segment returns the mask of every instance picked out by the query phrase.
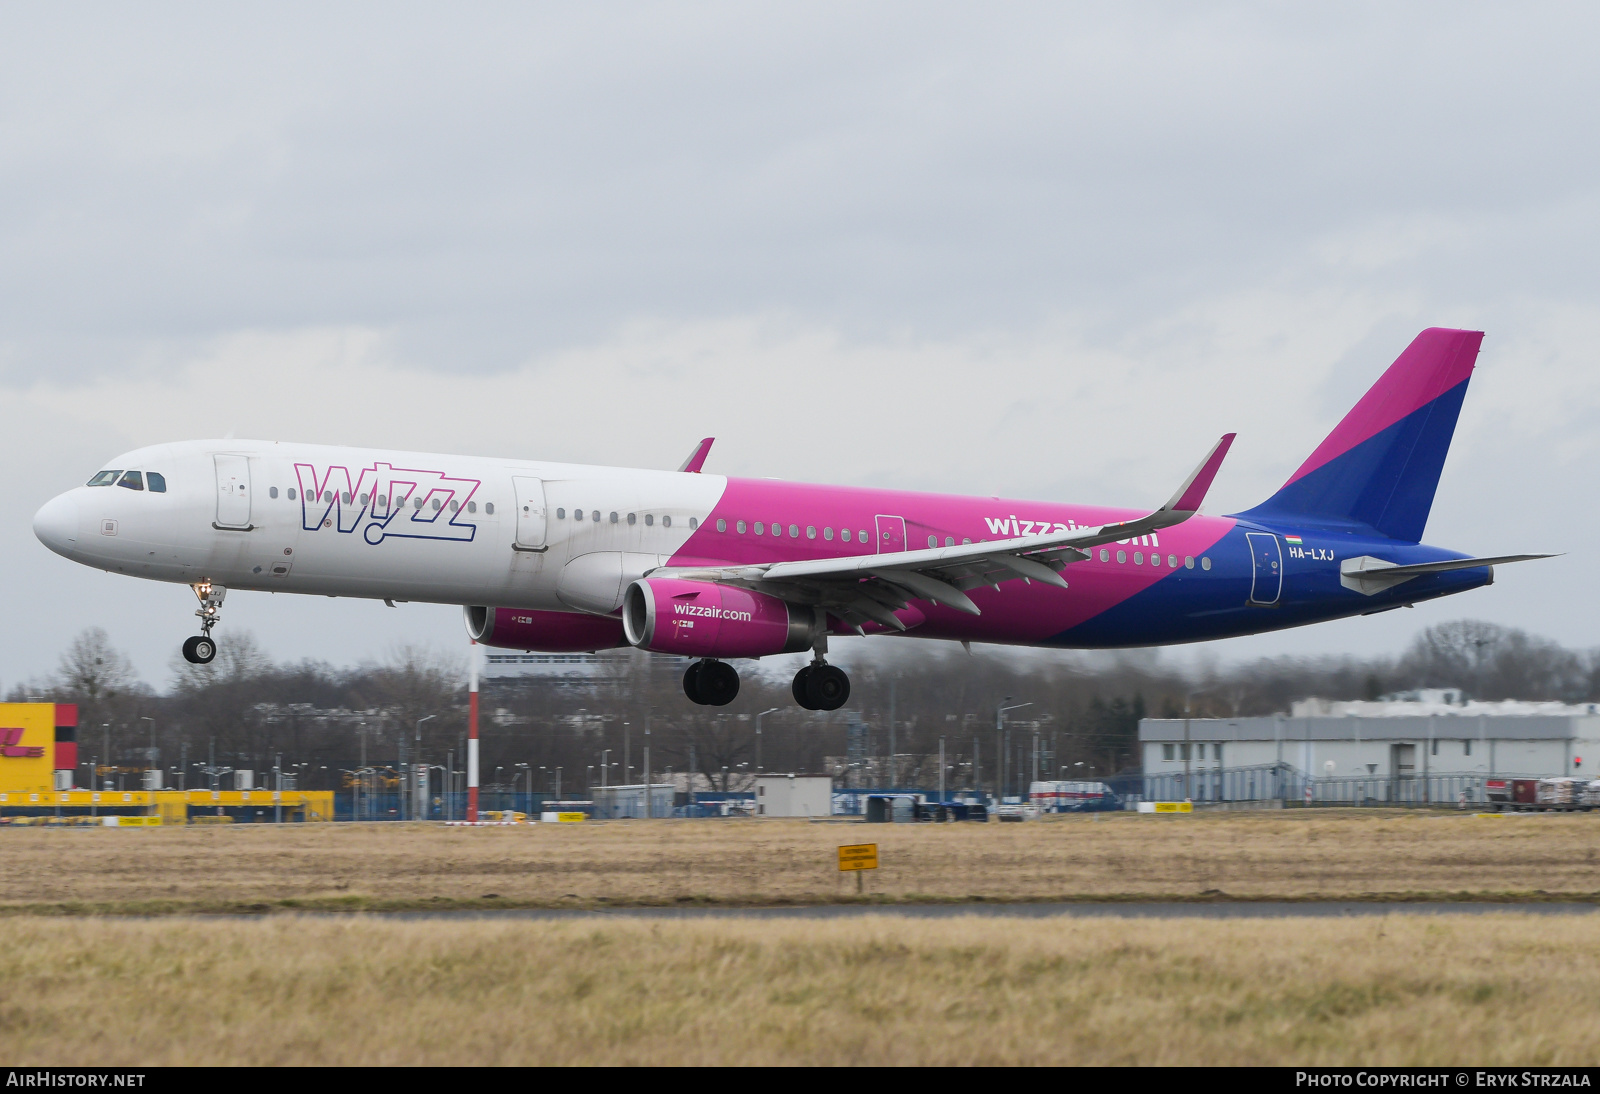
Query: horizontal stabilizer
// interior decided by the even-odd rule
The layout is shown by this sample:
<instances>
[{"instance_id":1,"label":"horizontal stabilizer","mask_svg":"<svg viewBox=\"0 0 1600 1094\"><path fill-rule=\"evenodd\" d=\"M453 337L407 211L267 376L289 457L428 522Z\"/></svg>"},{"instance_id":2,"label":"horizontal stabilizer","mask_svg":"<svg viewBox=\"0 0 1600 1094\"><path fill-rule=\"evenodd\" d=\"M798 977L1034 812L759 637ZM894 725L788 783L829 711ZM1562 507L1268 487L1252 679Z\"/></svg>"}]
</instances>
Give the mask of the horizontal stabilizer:
<instances>
[{"instance_id":1,"label":"horizontal stabilizer","mask_svg":"<svg viewBox=\"0 0 1600 1094\"><path fill-rule=\"evenodd\" d=\"M1421 575L1487 567L1521 561L1557 557L1552 554L1523 554L1517 555L1461 559L1402 565L1365 555L1347 559L1341 563L1341 583L1344 587L1371 596Z\"/></svg>"}]
</instances>

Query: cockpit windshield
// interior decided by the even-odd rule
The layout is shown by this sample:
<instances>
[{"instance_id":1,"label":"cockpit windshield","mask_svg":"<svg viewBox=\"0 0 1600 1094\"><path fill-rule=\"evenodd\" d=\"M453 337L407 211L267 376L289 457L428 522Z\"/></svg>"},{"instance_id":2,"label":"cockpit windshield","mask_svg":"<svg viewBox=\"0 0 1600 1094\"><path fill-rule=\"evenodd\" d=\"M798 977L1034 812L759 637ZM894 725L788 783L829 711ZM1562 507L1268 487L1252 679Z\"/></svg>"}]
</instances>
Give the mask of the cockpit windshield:
<instances>
[{"instance_id":1,"label":"cockpit windshield","mask_svg":"<svg viewBox=\"0 0 1600 1094\"><path fill-rule=\"evenodd\" d=\"M118 485L128 489L142 491L144 488L143 480L141 472L134 470L128 470L119 481Z\"/></svg>"},{"instance_id":2,"label":"cockpit windshield","mask_svg":"<svg viewBox=\"0 0 1600 1094\"><path fill-rule=\"evenodd\" d=\"M105 470L98 473L87 482L86 486L110 486L116 483L123 472L119 470Z\"/></svg>"}]
</instances>

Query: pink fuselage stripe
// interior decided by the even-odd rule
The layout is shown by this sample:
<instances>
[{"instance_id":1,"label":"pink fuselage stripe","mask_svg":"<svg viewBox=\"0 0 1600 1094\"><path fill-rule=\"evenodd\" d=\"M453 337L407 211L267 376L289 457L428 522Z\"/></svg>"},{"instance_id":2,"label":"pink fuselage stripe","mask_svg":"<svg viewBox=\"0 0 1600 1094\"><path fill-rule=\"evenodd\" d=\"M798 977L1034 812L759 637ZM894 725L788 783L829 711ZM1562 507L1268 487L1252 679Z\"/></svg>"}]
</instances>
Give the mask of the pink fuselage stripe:
<instances>
[{"instance_id":1,"label":"pink fuselage stripe","mask_svg":"<svg viewBox=\"0 0 1600 1094\"><path fill-rule=\"evenodd\" d=\"M1484 333L1476 331L1430 328L1421 332L1314 452L1283 485L1288 486L1423 407L1470 377Z\"/></svg>"},{"instance_id":2,"label":"pink fuselage stripe","mask_svg":"<svg viewBox=\"0 0 1600 1094\"><path fill-rule=\"evenodd\" d=\"M930 535L937 543L1000 540L1061 529L1091 528L1144 515L1144 511L952 495L944 495L730 478L715 508L668 564L677 567L734 565L846 557L875 552L878 519L887 514L905 519L905 550L925 549ZM1092 560L1069 565L1063 573L1070 589L1013 580L967 592L983 613L975 616L919 600L915 603L925 620L910 633L924 636L1027 644L1046 640L1099 614L1184 568L1185 556L1200 558L1236 525L1233 519L1198 516L1137 543L1106 545L1112 561L1101 563L1097 549ZM1141 566L1131 561L1136 550L1146 559ZM1129 561L1116 563L1116 552L1123 551ZM1162 558L1160 567L1150 564L1152 553ZM845 527L852 533L848 543L839 534ZM756 522L763 524L763 535L753 533ZM718 521L726 521L726 531L717 531Z\"/></svg>"}]
</instances>

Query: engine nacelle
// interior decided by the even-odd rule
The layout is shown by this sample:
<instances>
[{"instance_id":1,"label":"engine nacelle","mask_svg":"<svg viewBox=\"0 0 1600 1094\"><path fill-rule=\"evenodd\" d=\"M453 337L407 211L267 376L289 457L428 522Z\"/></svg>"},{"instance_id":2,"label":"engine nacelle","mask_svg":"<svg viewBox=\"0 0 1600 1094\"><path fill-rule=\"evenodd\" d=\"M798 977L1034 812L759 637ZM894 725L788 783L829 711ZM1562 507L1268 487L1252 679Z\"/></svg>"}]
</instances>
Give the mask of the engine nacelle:
<instances>
[{"instance_id":1,"label":"engine nacelle","mask_svg":"<svg viewBox=\"0 0 1600 1094\"><path fill-rule=\"evenodd\" d=\"M468 633L473 639L486 646L541 652L588 652L626 646L621 621L614 616L601 616L576 613L468 606L464 608Z\"/></svg>"},{"instance_id":2,"label":"engine nacelle","mask_svg":"<svg viewBox=\"0 0 1600 1094\"><path fill-rule=\"evenodd\" d=\"M710 582L665 578L645 578L633 582L624 593L623 624L627 640L637 648L692 657L741 658L806 651L812 647L816 615L810 608L794 607L770 595Z\"/></svg>"}]
</instances>

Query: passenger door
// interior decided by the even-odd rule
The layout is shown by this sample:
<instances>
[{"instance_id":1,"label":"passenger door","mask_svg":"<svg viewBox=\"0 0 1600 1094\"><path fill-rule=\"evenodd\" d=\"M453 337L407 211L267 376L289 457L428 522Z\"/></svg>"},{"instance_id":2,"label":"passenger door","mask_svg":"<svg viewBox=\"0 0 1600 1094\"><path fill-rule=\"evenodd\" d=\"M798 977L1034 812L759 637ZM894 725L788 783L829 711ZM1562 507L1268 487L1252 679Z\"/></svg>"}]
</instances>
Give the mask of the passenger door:
<instances>
[{"instance_id":1,"label":"passenger door","mask_svg":"<svg viewBox=\"0 0 1600 1094\"><path fill-rule=\"evenodd\" d=\"M906 550L906 531L904 517L878 514L875 518L876 536L876 553L884 554L902 552Z\"/></svg>"},{"instance_id":2,"label":"passenger door","mask_svg":"<svg viewBox=\"0 0 1600 1094\"><path fill-rule=\"evenodd\" d=\"M216 527L224 529L247 530L251 528L251 509L249 459L245 456L216 454L214 458L217 490Z\"/></svg>"},{"instance_id":3,"label":"passenger door","mask_svg":"<svg viewBox=\"0 0 1600 1094\"><path fill-rule=\"evenodd\" d=\"M1280 597L1282 582L1282 566L1280 546L1277 536L1269 533L1246 533L1251 555L1253 575L1250 603L1261 605L1275 605Z\"/></svg>"},{"instance_id":4,"label":"passenger door","mask_svg":"<svg viewBox=\"0 0 1600 1094\"><path fill-rule=\"evenodd\" d=\"M543 551L547 549L547 513L543 480L533 477L515 476L513 480L517 507L517 527L514 549L525 551Z\"/></svg>"}]
</instances>

